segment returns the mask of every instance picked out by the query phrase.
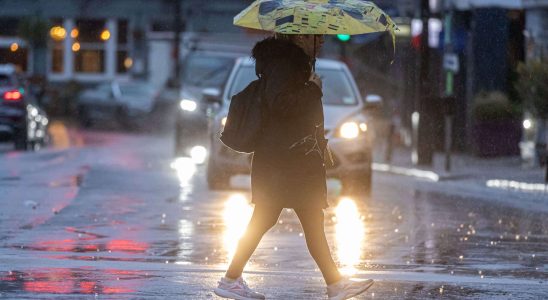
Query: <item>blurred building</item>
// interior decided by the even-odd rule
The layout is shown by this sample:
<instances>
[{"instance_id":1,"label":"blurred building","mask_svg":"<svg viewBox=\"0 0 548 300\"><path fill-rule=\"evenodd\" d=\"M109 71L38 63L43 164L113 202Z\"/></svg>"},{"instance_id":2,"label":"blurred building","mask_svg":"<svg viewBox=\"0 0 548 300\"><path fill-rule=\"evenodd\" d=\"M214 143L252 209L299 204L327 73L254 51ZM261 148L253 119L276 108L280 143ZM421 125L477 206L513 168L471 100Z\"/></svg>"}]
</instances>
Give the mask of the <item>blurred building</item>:
<instances>
[{"instance_id":1,"label":"blurred building","mask_svg":"<svg viewBox=\"0 0 548 300\"><path fill-rule=\"evenodd\" d=\"M174 8L178 1L182 7L182 18L188 31L209 32L232 32L237 34L241 31L231 25L233 16L251 2L242 0L234 1L213 0L209 1L188 0L47 0L0 0L0 63L12 63L30 74L41 72L42 66L48 79L55 82L75 80L83 82L95 82L132 76L149 77L151 71L155 72L165 81L173 66ZM43 20L49 23L47 30L48 34L44 62L37 65L37 53L41 50L33 47L20 35L22 22L37 19Z\"/></svg>"},{"instance_id":2,"label":"blurred building","mask_svg":"<svg viewBox=\"0 0 548 300\"><path fill-rule=\"evenodd\" d=\"M411 18L411 37L403 48L398 48L399 56L395 63L404 65L393 79L402 80L398 87L405 89L398 95L402 96L397 107L402 118L404 127L411 128L411 114L423 104L415 98L433 97L441 98L445 92L445 72L443 68L444 44L445 33L444 18L448 8L453 11L453 18L451 34L452 51L458 58L458 71L454 78L454 94L457 98L454 133L453 138L455 147L461 150L472 150L474 137L472 112L475 96L482 91L503 91L513 100L513 83L516 65L531 55L542 56L546 49L546 1L496 0L436 0L430 1L431 9L428 42L430 48L429 63L430 67L428 81L430 88L429 95L419 95L417 87L419 83L418 73L419 65L416 61L420 54L420 40L419 36L422 31L422 23L417 19L418 13L417 8L406 16ZM428 103L430 113L435 114L434 126L430 133L436 137L433 142L438 150L442 150L444 138L443 105L440 99L439 103ZM416 8L420 1L415 1Z\"/></svg>"},{"instance_id":3,"label":"blurred building","mask_svg":"<svg viewBox=\"0 0 548 300\"><path fill-rule=\"evenodd\" d=\"M523 0L523 5L526 10L526 30L525 34L527 42L527 58L542 58L546 59L548 55L548 0Z\"/></svg>"}]
</instances>

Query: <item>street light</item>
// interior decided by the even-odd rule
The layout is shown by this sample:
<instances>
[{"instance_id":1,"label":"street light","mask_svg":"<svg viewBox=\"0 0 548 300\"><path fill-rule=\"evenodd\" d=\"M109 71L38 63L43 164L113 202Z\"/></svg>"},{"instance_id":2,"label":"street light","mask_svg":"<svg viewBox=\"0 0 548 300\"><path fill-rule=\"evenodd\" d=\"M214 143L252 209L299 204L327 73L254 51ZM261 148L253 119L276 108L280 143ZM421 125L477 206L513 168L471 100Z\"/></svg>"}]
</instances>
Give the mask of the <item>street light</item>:
<instances>
[{"instance_id":1,"label":"street light","mask_svg":"<svg viewBox=\"0 0 548 300\"><path fill-rule=\"evenodd\" d=\"M19 49L19 45L16 43L12 43L10 46L10 50L11 52L15 52Z\"/></svg>"},{"instance_id":2,"label":"street light","mask_svg":"<svg viewBox=\"0 0 548 300\"><path fill-rule=\"evenodd\" d=\"M104 41L105 41L109 40L111 35L108 29L104 29L106 30L103 30L100 36L100 38Z\"/></svg>"},{"instance_id":3,"label":"street light","mask_svg":"<svg viewBox=\"0 0 548 300\"><path fill-rule=\"evenodd\" d=\"M73 43L72 47L72 51L74 52L78 52L79 51L81 46L80 45L78 42L74 42L76 43Z\"/></svg>"},{"instance_id":4,"label":"street light","mask_svg":"<svg viewBox=\"0 0 548 300\"><path fill-rule=\"evenodd\" d=\"M70 34L72 38L77 38L79 34L79 30L76 28L75 28L71 30L71 34Z\"/></svg>"},{"instance_id":5,"label":"street light","mask_svg":"<svg viewBox=\"0 0 548 300\"><path fill-rule=\"evenodd\" d=\"M50 29L50 35L52 39L56 41L60 41L64 39L66 36L66 31L63 27L59 26L55 26Z\"/></svg>"}]
</instances>

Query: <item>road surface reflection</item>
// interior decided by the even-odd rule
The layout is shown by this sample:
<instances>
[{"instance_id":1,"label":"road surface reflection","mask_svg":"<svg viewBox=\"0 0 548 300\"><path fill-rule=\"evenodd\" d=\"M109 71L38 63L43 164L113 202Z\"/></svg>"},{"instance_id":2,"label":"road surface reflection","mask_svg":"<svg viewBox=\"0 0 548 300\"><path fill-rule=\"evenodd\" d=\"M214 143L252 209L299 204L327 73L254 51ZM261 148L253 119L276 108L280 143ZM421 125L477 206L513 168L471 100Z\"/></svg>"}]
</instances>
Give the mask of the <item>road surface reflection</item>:
<instances>
[{"instance_id":1,"label":"road surface reflection","mask_svg":"<svg viewBox=\"0 0 548 300\"><path fill-rule=\"evenodd\" d=\"M335 228L336 250L336 254L339 264L341 273L348 275L354 275L357 271L356 266L360 264L362 253L362 249L365 231L364 226L363 219L354 200L350 198L342 198L335 209L335 215L336 221Z\"/></svg>"},{"instance_id":2,"label":"road surface reflection","mask_svg":"<svg viewBox=\"0 0 548 300\"><path fill-rule=\"evenodd\" d=\"M232 194L226 201L224 205L223 217L225 229L223 235L223 245L227 254L228 262L232 259L239 240L244 233L251 217L253 209L248 200L243 194Z\"/></svg>"},{"instance_id":3,"label":"road surface reflection","mask_svg":"<svg viewBox=\"0 0 548 300\"><path fill-rule=\"evenodd\" d=\"M48 294L91 294L98 295L102 294L109 295L133 293L144 284L147 278L152 277L143 271L111 269L106 269L78 268L74 269L64 268L43 268L27 272L11 271L0 273L0 290L4 292L17 291L23 291L31 293Z\"/></svg>"}]
</instances>

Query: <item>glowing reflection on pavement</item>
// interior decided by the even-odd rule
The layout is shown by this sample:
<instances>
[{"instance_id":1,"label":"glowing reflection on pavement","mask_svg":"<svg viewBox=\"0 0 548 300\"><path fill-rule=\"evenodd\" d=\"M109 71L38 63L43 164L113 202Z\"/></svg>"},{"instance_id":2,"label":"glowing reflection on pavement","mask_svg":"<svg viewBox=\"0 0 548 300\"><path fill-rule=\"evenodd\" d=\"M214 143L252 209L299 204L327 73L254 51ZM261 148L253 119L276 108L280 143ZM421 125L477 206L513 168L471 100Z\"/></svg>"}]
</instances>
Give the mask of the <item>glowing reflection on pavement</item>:
<instances>
[{"instance_id":1,"label":"glowing reflection on pavement","mask_svg":"<svg viewBox=\"0 0 548 300\"><path fill-rule=\"evenodd\" d=\"M336 222L335 228L336 238L336 253L340 266L340 271L346 275L351 275L356 273L356 266L360 263L360 259L365 230L362 218L354 200L347 198L342 198L335 210Z\"/></svg>"},{"instance_id":2,"label":"glowing reflection on pavement","mask_svg":"<svg viewBox=\"0 0 548 300\"><path fill-rule=\"evenodd\" d=\"M176 170L178 178L179 178L181 188L182 187L184 187L188 185L190 180L195 173L196 171L196 166L194 162L189 158L184 157L180 157L175 160L175 161L171 163L171 168L175 170Z\"/></svg>"},{"instance_id":3,"label":"glowing reflection on pavement","mask_svg":"<svg viewBox=\"0 0 548 300\"><path fill-rule=\"evenodd\" d=\"M248 200L243 194L234 194L229 197L224 206L223 217L225 228L223 239L223 246L227 253L228 262L231 260L238 242L242 235L243 235L251 217L253 209Z\"/></svg>"}]
</instances>

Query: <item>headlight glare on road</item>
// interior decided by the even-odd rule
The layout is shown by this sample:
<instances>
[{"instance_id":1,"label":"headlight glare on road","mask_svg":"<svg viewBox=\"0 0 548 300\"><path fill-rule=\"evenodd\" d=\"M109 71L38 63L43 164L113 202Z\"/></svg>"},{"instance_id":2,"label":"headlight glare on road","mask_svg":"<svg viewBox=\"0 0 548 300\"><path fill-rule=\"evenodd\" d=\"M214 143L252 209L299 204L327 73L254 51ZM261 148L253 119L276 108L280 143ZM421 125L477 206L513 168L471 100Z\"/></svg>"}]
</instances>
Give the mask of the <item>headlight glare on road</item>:
<instances>
[{"instance_id":1,"label":"headlight glare on road","mask_svg":"<svg viewBox=\"0 0 548 300\"><path fill-rule=\"evenodd\" d=\"M353 139L358 137L360 132L360 128L356 122L345 122L340 128L340 136L347 139Z\"/></svg>"},{"instance_id":2,"label":"headlight glare on road","mask_svg":"<svg viewBox=\"0 0 548 300\"><path fill-rule=\"evenodd\" d=\"M354 275L357 271L357 267L360 262L360 256L362 252L362 248L365 232L364 223L357 205L353 199L345 197L341 199L335 210L336 223L335 224L335 234L337 245L337 250L336 254L341 265L341 272L346 275Z\"/></svg>"},{"instance_id":3,"label":"headlight glare on road","mask_svg":"<svg viewBox=\"0 0 548 300\"><path fill-rule=\"evenodd\" d=\"M194 101L186 99L183 99L180 103L180 105L181 109L187 111L191 112L195 111L197 107L197 103Z\"/></svg>"},{"instance_id":4,"label":"headlight glare on road","mask_svg":"<svg viewBox=\"0 0 548 300\"><path fill-rule=\"evenodd\" d=\"M195 146L191 148L190 154L191 158L194 163L198 164L202 164L204 163L207 156L207 150L205 147L201 146Z\"/></svg>"}]
</instances>

